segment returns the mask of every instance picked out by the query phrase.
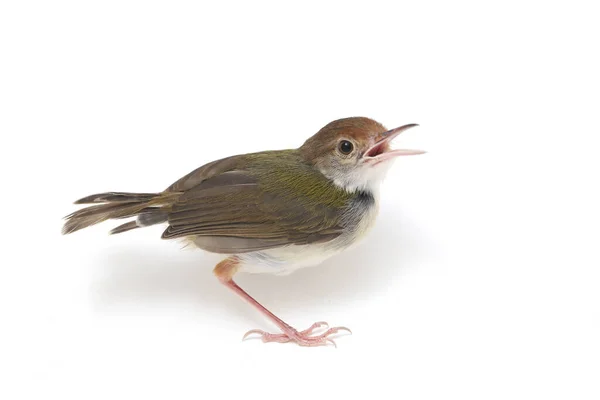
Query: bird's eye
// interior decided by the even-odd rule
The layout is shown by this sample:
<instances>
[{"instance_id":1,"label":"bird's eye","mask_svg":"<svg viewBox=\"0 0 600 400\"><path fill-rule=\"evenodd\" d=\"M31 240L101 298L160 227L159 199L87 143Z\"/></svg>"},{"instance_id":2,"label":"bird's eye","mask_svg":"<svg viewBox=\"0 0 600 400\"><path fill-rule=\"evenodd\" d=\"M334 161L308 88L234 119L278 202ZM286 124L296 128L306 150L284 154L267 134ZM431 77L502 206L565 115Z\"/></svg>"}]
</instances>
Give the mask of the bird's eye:
<instances>
[{"instance_id":1,"label":"bird's eye","mask_svg":"<svg viewBox=\"0 0 600 400\"><path fill-rule=\"evenodd\" d=\"M354 147L354 146L351 141L345 140L340 141L340 142L338 147L340 152L345 155L351 154L350 153L353 151Z\"/></svg>"}]
</instances>

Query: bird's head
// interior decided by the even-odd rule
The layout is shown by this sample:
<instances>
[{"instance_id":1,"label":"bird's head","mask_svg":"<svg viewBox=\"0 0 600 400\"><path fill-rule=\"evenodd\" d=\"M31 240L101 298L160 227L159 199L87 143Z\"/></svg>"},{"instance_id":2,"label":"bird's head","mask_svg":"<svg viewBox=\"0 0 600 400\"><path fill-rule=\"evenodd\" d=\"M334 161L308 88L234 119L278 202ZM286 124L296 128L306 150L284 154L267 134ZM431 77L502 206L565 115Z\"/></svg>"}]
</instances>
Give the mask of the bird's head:
<instances>
[{"instance_id":1,"label":"bird's head","mask_svg":"<svg viewBox=\"0 0 600 400\"><path fill-rule=\"evenodd\" d=\"M303 157L337 185L349 191L364 190L376 190L394 160L399 156L422 154L422 150L391 149L390 142L401 133L418 125L409 124L388 131L383 125L371 119L362 117L353 117L334 121L326 125L318 132L304 143L299 149Z\"/></svg>"}]
</instances>

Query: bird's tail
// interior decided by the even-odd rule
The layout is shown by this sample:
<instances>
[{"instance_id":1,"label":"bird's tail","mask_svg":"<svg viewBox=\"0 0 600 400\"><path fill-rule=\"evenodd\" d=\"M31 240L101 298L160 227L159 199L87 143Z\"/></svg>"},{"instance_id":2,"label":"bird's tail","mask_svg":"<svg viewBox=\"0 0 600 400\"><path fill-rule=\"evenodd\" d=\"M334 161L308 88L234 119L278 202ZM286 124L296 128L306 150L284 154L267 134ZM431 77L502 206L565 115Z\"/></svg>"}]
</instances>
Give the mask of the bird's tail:
<instances>
[{"instance_id":1,"label":"bird's tail","mask_svg":"<svg viewBox=\"0 0 600 400\"><path fill-rule=\"evenodd\" d=\"M138 193L108 192L89 196L75 202L75 204L95 204L79 210L65 217L66 221L62 230L62 234L68 234L110 219L120 219L132 217L137 217L136 219L121 225L110 231L111 235L142 227L167 222L169 209L180 193L167 192L159 193Z\"/></svg>"}]
</instances>

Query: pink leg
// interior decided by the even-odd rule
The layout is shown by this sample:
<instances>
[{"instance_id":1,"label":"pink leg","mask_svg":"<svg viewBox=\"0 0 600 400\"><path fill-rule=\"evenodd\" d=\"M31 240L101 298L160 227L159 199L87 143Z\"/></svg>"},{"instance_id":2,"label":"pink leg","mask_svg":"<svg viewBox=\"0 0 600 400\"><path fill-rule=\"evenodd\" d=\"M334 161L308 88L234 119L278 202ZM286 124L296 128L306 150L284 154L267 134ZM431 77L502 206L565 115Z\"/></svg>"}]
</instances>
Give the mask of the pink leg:
<instances>
[{"instance_id":1,"label":"pink leg","mask_svg":"<svg viewBox=\"0 0 600 400\"><path fill-rule=\"evenodd\" d=\"M218 264L214 272L218 276L222 283L234 291L271 320L282 330L283 334L273 334L265 332L261 330L253 330L249 331L244 335L244 339L253 334L259 334L264 342L275 342L284 343L292 341L303 346L320 346L331 342L335 347L335 343L329 336L345 330L351 333L350 329L343 327L330 328L320 335L311 336L314 330L323 327L328 327L327 322L317 322L307 329L302 331L298 331L279 318L263 306L240 287L231 279L237 268L237 259L233 258L229 258Z\"/></svg>"}]
</instances>

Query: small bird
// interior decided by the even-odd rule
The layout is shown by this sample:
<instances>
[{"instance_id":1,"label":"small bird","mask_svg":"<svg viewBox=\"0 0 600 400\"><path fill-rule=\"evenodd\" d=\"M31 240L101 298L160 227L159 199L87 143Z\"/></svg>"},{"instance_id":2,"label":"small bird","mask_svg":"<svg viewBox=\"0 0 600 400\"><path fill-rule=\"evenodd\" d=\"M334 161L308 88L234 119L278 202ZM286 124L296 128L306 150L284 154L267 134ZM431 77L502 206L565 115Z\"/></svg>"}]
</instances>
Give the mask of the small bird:
<instances>
[{"instance_id":1,"label":"small bird","mask_svg":"<svg viewBox=\"0 0 600 400\"><path fill-rule=\"evenodd\" d=\"M294 342L303 346L336 345L330 336L349 328L341 327L329 328L325 322L318 322L303 331L297 330L273 314L237 285L233 278L237 272L288 274L299 268L314 266L357 243L373 226L379 207L379 185L397 156L423 154L421 150L392 150L389 143L401 133L418 125L412 124L389 130L371 118L354 117L336 120L326 125L299 148L238 155L211 162L189 173L160 193L107 192L84 197L74 204L93 204L67 216L62 233L67 234L110 219L136 218L111 230L111 235L157 224L168 224L162 239L181 239L205 251L221 254L225 257L213 270L219 281L247 301L277 325L282 333L270 333L260 330L250 330L243 338L256 333L265 342ZM314 334L318 328L327 328L324 333Z\"/></svg>"}]
</instances>

